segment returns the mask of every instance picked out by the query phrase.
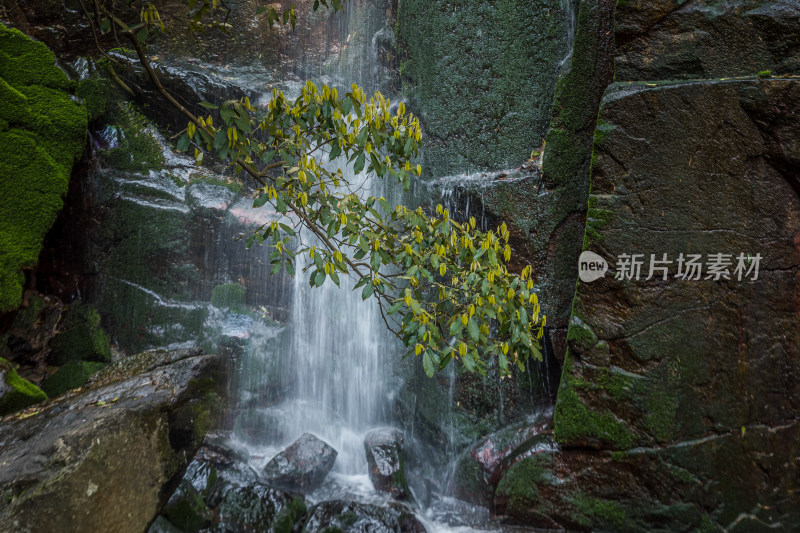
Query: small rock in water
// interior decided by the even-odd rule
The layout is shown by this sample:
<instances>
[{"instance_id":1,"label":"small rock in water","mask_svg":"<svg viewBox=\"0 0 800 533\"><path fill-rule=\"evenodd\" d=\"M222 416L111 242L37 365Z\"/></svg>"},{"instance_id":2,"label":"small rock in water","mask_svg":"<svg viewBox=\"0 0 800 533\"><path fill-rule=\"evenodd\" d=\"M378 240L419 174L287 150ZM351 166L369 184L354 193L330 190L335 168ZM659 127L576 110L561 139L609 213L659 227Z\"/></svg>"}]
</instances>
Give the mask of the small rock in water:
<instances>
[{"instance_id":1,"label":"small rock in water","mask_svg":"<svg viewBox=\"0 0 800 533\"><path fill-rule=\"evenodd\" d=\"M397 499L407 499L409 495L404 469L404 456L403 452L404 438L403 433L395 428L381 428L370 431L365 437L364 444L368 466L369 477L376 490L387 493Z\"/></svg>"},{"instance_id":2,"label":"small rock in water","mask_svg":"<svg viewBox=\"0 0 800 533\"><path fill-rule=\"evenodd\" d=\"M227 491L217 510L219 520L218 531L244 532L275 531L290 531L296 522L305 514L306 508L302 497L292 495L283 491L259 483L255 483L244 487L239 487Z\"/></svg>"},{"instance_id":3,"label":"small rock in water","mask_svg":"<svg viewBox=\"0 0 800 533\"><path fill-rule=\"evenodd\" d=\"M398 504L383 507L369 504L339 500L320 502L309 511L309 516L303 528L303 533L319 533L323 531L361 532L380 533L425 533L425 527L416 518L411 510L402 504Z\"/></svg>"},{"instance_id":4,"label":"small rock in water","mask_svg":"<svg viewBox=\"0 0 800 533\"><path fill-rule=\"evenodd\" d=\"M288 447L276 455L264 468L263 477L267 483L282 488L303 493L311 492L320 486L334 465L338 452L322 440L309 433L305 433Z\"/></svg>"}]
</instances>

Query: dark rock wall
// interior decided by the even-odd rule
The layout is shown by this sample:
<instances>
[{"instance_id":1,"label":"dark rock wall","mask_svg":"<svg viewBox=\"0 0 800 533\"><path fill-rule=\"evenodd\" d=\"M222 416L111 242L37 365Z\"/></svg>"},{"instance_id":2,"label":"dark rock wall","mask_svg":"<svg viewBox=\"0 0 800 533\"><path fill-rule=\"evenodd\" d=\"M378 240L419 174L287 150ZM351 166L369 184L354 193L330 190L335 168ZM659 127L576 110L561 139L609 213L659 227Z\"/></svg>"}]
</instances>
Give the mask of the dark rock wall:
<instances>
[{"instance_id":1,"label":"dark rock wall","mask_svg":"<svg viewBox=\"0 0 800 533\"><path fill-rule=\"evenodd\" d=\"M617 17L616 34L617 54L615 64L616 80L705 79L753 75L769 69L774 74L796 74L800 69L800 26L798 18L799 5L793 0L670 0L659 2L644 0L622 0L617 3Z\"/></svg>"},{"instance_id":2,"label":"dark rock wall","mask_svg":"<svg viewBox=\"0 0 800 533\"><path fill-rule=\"evenodd\" d=\"M764 526L789 531L798 524L797 444L800 359L800 197L796 181L800 171L800 86L797 49L800 9L794 2L618 2L615 17L615 83L605 91L595 131L584 247L608 260L612 271L593 283L578 282L567 337L568 349L555 412L555 438L562 448L533 486L504 491L499 511L520 520L545 517L569 528L622 531L751 531ZM614 279L620 254L644 254L640 279ZM679 254L701 254L702 280L677 279ZM729 279L706 279L709 254L730 254ZM758 277L736 275L739 254L761 256ZM671 259L666 280L659 273L647 281L651 254Z\"/></svg>"},{"instance_id":3,"label":"dark rock wall","mask_svg":"<svg viewBox=\"0 0 800 533\"><path fill-rule=\"evenodd\" d=\"M541 257L538 267L543 287L542 297L549 325L555 329L553 339L556 356L562 360L565 350L565 336L577 271L577 259L581 249L586 216L592 143L600 101L604 91L613 78L614 36L614 3L609 1L583 0L578 3L573 50L568 67L557 81L552 108L552 120L545 139L546 144L542 160L542 186L549 194L535 205L538 212L535 234L536 249Z\"/></svg>"}]
</instances>

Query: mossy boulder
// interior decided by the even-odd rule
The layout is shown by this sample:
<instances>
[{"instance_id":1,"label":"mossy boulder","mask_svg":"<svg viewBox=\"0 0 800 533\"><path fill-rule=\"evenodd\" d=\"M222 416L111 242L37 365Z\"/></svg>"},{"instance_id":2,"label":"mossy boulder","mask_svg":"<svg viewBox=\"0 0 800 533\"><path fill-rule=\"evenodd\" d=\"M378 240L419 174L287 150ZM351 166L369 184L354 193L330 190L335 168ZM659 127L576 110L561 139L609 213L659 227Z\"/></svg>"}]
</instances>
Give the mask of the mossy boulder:
<instances>
[{"instance_id":1,"label":"mossy boulder","mask_svg":"<svg viewBox=\"0 0 800 533\"><path fill-rule=\"evenodd\" d=\"M55 64L55 55L43 44L33 40L17 30L0 24L0 100L4 101L0 109L0 195L0 275L0 313L16 309L21 303L24 280L23 270L36 265L44 237L62 206L74 162L82 154L86 138L87 118L85 107L72 94L74 84Z\"/></svg>"},{"instance_id":2,"label":"mossy boulder","mask_svg":"<svg viewBox=\"0 0 800 533\"><path fill-rule=\"evenodd\" d=\"M218 308L225 309L229 308L238 309L244 306L246 293L245 288L238 284L234 283L218 285L213 288L211 299L211 304Z\"/></svg>"},{"instance_id":3,"label":"mossy boulder","mask_svg":"<svg viewBox=\"0 0 800 533\"><path fill-rule=\"evenodd\" d=\"M90 305L79 302L74 302L64 316L64 330L53 338L50 343L52 351L52 361L56 364L64 364L70 361L76 361L83 360L88 361L107 362L111 360L110 339L100 325L100 317L96 309Z\"/></svg>"},{"instance_id":4,"label":"mossy boulder","mask_svg":"<svg viewBox=\"0 0 800 533\"><path fill-rule=\"evenodd\" d=\"M172 487L177 485L200 444L195 435L194 420L180 415L186 408L197 413L197 403L202 401L208 414L216 402L207 402L210 393L220 393L225 383L221 358L188 350L132 355L130 364L112 363L93 378L82 390L48 401L38 412L25 416L6 415L0 423L0 465L0 494L5 496L0 505L0 531L50 531L55 523L62 531L101 531L142 532L155 519ZM214 390L195 386L208 380L214 381Z\"/></svg>"},{"instance_id":5,"label":"mossy boulder","mask_svg":"<svg viewBox=\"0 0 800 533\"><path fill-rule=\"evenodd\" d=\"M42 385L42 389L50 398L58 396L69 390L77 388L85 384L89 379L93 375L106 365L105 363L84 361L70 361L60 368L54 373L46 378Z\"/></svg>"},{"instance_id":6,"label":"mossy boulder","mask_svg":"<svg viewBox=\"0 0 800 533\"><path fill-rule=\"evenodd\" d=\"M4 359L0 358L0 416L17 411L24 408L47 399L47 395L32 383L20 377L11 363Z\"/></svg>"}]
</instances>

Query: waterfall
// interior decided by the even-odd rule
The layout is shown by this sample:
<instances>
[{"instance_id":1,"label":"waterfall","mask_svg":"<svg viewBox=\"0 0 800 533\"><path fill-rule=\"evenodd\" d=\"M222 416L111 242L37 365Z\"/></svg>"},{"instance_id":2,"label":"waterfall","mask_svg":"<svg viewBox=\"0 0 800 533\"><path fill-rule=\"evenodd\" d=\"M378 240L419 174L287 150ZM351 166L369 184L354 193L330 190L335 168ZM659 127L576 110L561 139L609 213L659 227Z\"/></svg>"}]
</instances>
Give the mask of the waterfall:
<instances>
[{"instance_id":1,"label":"waterfall","mask_svg":"<svg viewBox=\"0 0 800 533\"><path fill-rule=\"evenodd\" d=\"M252 456L251 465L259 469L278 451L306 432L314 434L335 448L339 454L326 486L331 484L350 493L373 493L368 477L363 441L365 433L377 426L391 423L392 365L402 353L400 344L387 330L375 300L362 301L360 290L353 291L355 280L345 275L340 276L340 287L328 279L322 287L310 287L305 269L311 262L307 255L299 255L292 280L288 319L285 327L262 332L265 342L247 351L239 369L239 382L249 381L252 385L239 388L239 404L250 407L245 415L266 422L260 430L242 422L238 424L237 444ZM383 86L381 59L376 49L391 29L382 10L375 14L375 4L352 2L344 13L332 16L336 23L327 28L342 44L338 57L327 56L322 63L304 55L301 47L296 48L299 56L290 60L293 75L346 87L355 81L369 93ZM333 169L341 168L347 181L364 196L386 197L392 203L393 187L371 174L354 175L344 157L326 164ZM301 228L296 246L313 246L318 243L310 231ZM256 389L256 384L281 393L262 395ZM293 97L294 85L286 84L287 96ZM323 486L319 498L328 493Z\"/></svg>"}]
</instances>

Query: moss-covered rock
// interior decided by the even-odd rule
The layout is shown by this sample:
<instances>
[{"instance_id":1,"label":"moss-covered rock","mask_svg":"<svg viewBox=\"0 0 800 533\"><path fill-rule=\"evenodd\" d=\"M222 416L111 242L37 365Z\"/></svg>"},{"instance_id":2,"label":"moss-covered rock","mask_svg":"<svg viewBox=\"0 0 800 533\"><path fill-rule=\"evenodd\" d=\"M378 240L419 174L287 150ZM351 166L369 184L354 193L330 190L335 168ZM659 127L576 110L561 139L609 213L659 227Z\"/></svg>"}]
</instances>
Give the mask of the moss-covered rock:
<instances>
[{"instance_id":1,"label":"moss-covered rock","mask_svg":"<svg viewBox=\"0 0 800 533\"><path fill-rule=\"evenodd\" d=\"M32 383L20 377L11 363L4 359L0 358L0 416L19 410L47 399L47 395Z\"/></svg>"},{"instance_id":2,"label":"moss-covered rock","mask_svg":"<svg viewBox=\"0 0 800 533\"><path fill-rule=\"evenodd\" d=\"M4 101L0 109L0 195L0 276L0 313L20 306L24 281L23 269L36 265L44 237L62 206L62 197L66 193L73 164L83 151L86 135L87 120L85 107L72 96L73 84L55 64L55 56L44 44L34 41L17 30L0 25L0 100Z\"/></svg>"},{"instance_id":3,"label":"moss-covered rock","mask_svg":"<svg viewBox=\"0 0 800 533\"><path fill-rule=\"evenodd\" d=\"M106 365L105 363L84 361L70 361L57 370L56 372L46 378L41 387L48 397L52 398L60 395L69 390L77 388L85 384L89 379L93 375Z\"/></svg>"},{"instance_id":4,"label":"moss-covered rock","mask_svg":"<svg viewBox=\"0 0 800 533\"><path fill-rule=\"evenodd\" d=\"M171 488L176 486L199 444L195 438L185 439L183 435L194 435L193 420L177 415L181 410L205 397L207 389L194 390L192 382L213 378L219 392L224 386L220 357L179 350L129 357L135 361L127 366L120 361L109 365L83 389L47 402L37 413L4 417L0 426L0 465L0 495L10 494L0 507L0 531L39 531L52 529L54 522L64 531L97 531L142 532L154 520Z\"/></svg>"},{"instance_id":5,"label":"moss-covered rock","mask_svg":"<svg viewBox=\"0 0 800 533\"><path fill-rule=\"evenodd\" d=\"M52 361L56 364L65 364L66 362L83 360L90 361L107 362L111 360L110 342L109 337L100 325L100 317L97 311L93 306L79 302L74 302L64 316L64 330L53 338L50 343L52 351Z\"/></svg>"},{"instance_id":6,"label":"moss-covered rock","mask_svg":"<svg viewBox=\"0 0 800 533\"><path fill-rule=\"evenodd\" d=\"M443 0L410 0L399 3L399 37L402 53L401 73L412 107L421 117L426 136L423 167L428 175L439 176L459 173L468 170L493 170L515 166L528 158L534 146L539 146L548 123L554 83L559 64L567 52L565 24L569 16L562 8L565 3L552 0L508 0L475 2L462 6Z\"/></svg>"},{"instance_id":7,"label":"moss-covered rock","mask_svg":"<svg viewBox=\"0 0 800 533\"><path fill-rule=\"evenodd\" d=\"M542 186L548 193L535 226L536 245L539 250L546 250L546 256L542 260L542 278L548 282L539 299L549 306L547 310L548 325L558 328L554 341L557 358L562 359L564 354L563 336L569 319L579 256L584 238L584 226L592 223L594 212L587 213L587 203L593 138L599 105L605 88L613 80L613 52L614 2L593 0L580 0L577 4L576 27L572 54L567 67L556 83L552 108L552 116L542 160Z\"/></svg>"},{"instance_id":8,"label":"moss-covered rock","mask_svg":"<svg viewBox=\"0 0 800 533\"><path fill-rule=\"evenodd\" d=\"M213 288L211 299L211 304L218 308L225 309L229 308L238 309L245 305L245 298L246 292L244 287L235 283L226 284L218 285Z\"/></svg>"}]
</instances>

